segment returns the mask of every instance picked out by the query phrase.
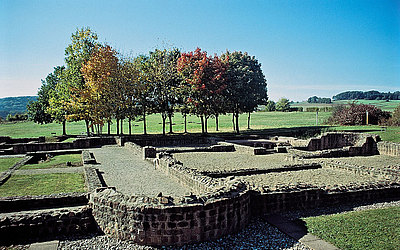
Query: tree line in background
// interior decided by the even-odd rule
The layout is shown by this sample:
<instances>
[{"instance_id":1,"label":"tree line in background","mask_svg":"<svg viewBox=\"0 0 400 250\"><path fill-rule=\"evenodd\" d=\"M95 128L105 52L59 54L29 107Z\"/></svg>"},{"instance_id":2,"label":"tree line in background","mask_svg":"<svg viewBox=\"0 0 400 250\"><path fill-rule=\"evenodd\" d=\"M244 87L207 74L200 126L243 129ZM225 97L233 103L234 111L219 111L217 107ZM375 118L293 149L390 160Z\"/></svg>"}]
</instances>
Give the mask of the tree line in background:
<instances>
[{"instance_id":1,"label":"tree line in background","mask_svg":"<svg viewBox=\"0 0 400 250\"><path fill-rule=\"evenodd\" d=\"M254 57L242 52L227 52L219 56L211 56L198 48L194 51L183 53L175 48L162 50L156 49L148 54L135 57L127 57L120 54L109 45L99 43L97 35L88 28L82 28L74 33L71 38L71 42L65 50L65 66L58 66L42 81L37 100L29 103L27 107L29 117L36 122L41 124L55 121L63 124L63 134L66 134L66 121L85 121L87 134L94 132L101 133L103 126L107 124L109 133L112 122L116 120L117 134L122 133L123 121L128 118L129 126L129 133L131 133L131 121L139 117L143 121L144 129L143 133L146 134L146 115L156 113L162 114L163 134L167 133L166 120L169 120L169 132L173 132L173 124L172 120L174 112L181 112L185 118L185 133L186 131L186 115L197 115L201 121L202 132L207 134L207 126L208 118L216 117L216 127L218 131L218 116L223 114L232 113L232 119L234 130L239 134L239 114L248 113L248 124L250 120L250 113L255 111L258 105L267 104L267 84L259 63Z\"/></svg>"},{"instance_id":2,"label":"tree line in background","mask_svg":"<svg viewBox=\"0 0 400 250\"><path fill-rule=\"evenodd\" d=\"M384 93L386 92L382 92L371 90L373 91L365 91L367 92L359 91L348 91L340 93L334 96L333 97L334 100L355 100L359 99L372 100L400 100L400 91L396 91L392 93L390 92Z\"/></svg>"},{"instance_id":3,"label":"tree line in background","mask_svg":"<svg viewBox=\"0 0 400 250\"><path fill-rule=\"evenodd\" d=\"M310 103L320 103L331 104L332 102L331 98L325 98L314 96L309 98L308 98L307 102Z\"/></svg>"}]
</instances>

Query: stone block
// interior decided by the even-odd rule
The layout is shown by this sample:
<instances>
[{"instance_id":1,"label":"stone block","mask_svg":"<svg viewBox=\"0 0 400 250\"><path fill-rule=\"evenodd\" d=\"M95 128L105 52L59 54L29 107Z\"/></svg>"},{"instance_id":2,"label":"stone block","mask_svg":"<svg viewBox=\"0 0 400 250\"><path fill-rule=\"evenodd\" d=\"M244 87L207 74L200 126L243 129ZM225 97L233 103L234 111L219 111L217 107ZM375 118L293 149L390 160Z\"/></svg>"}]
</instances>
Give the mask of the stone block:
<instances>
[{"instance_id":1,"label":"stone block","mask_svg":"<svg viewBox=\"0 0 400 250\"><path fill-rule=\"evenodd\" d=\"M145 146L143 149L143 159L152 158L156 158L156 148L149 146Z\"/></svg>"},{"instance_id":2,"label":"stone block","mask_svg":"<svg viewBox=\"0 0 400 250\"><path fill-rule=\"evenodd\" d=\"M254 155L263 155L267 154L267 150L265 148L261 147L258 147L254 148Z\"/></svg>"}]
</instances>

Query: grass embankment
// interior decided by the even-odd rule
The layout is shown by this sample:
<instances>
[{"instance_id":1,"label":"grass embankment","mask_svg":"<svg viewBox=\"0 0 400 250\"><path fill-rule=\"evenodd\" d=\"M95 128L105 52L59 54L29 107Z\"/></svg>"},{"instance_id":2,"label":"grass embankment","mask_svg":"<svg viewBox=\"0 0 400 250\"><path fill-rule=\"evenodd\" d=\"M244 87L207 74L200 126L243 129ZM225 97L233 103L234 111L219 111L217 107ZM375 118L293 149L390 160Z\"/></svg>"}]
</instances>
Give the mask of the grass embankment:
<instances>
[{"instance_id":1,"label":"grass embankment","mask_svg":"<svg viewBox=\"0 0 400 250\"><path fill-rule=\"evenodd\" d=\"M78 166L82 166L81 155L79 154L68 154L64 155L58 155L53 157L46 161L36 164L31 164L25 165L20 169L43 169L50 168L69 167L66 163L71 162L72 167Z\"/></svg>"},{"instance_id":2,"label":"grass embankment","mask_svg":"<svg viewBox=\"0 0 400 250\"><path fill-rule=\"evenodd\" d=\"M13 166L18 162L23 159L21 158L0 158L0 172L6 171Z\"/></svg>"},{"instance_id":3,"label":"grass embankment","mask_svg":"<svg viewBox=\"0 0 400 250\"><path fill-rule=\"evenodd\" d=\"M0 196L3 197L13 196L36 195L45 195L61 193L80 192L84 192L86 191L83 174L79 173L62 173L58 174L45 174L23 175L15 175L10 178L7 182L0 186Z\"/></svg>"},{"instance_id":4,"label":"grass embankment","mask_svg":"<svg viewBox=\"0 0 400 250\"><path fill-rule=\"evenodd\" d=\"M400 229L399 225L400 219L400 207L392 207L390 208L369 210L332 215L304 218L309 231L314 234L323 239L330 242L341 249L399 249L400 243Z\"/></svg>"}]
</instances>

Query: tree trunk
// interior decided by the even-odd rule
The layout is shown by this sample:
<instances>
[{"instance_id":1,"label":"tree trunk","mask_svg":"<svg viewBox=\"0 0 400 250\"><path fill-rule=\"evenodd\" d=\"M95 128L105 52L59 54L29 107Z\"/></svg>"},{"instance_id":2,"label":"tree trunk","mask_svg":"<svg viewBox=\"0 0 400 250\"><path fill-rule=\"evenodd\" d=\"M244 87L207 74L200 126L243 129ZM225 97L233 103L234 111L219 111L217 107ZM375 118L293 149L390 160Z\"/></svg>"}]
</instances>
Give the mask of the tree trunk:
<instances>
[{"instance_id":1,"label":"tree trunk","mask_svg":"<svg viewBox=\"0 0 400 250\"><path fill-rule=\"evenodd\" d=\"M129 135L133 134L132 133L131 123L131 119L130 117L128 121L129 127Z\"/></svg>"},{"instance_id":2,"label":"tree trunk","mask_svg":"<svg viewBox=\"0 0 400 250\"><path fill-rule=\"evenodd\" d=\"M248 124L247 129L250 129L250 121L251 117L249 116L251 116L251 112L248 112L248 121L247 126Z\"/></svg>"},{"instance_id":3,"label":"tree trunk","mask_svg":"<svg viewBox=\"0 0 400 250\"><path fill-rule=\"evenodd\" d=\"M90 136L89 125L89 121L87 120L85 120L86 128L87 136Z\"/></svg>"},{"instance_id":4,"label":"tree trunk","mask_svg":"<svg viewBox=\"0 0 400 250\"><path fill-rule=\"evenodd\" d=\"M184 133L187 133L187 114L184 114Z\"/></svg>"},{"instance_id":5,"label":"tree trunk","mask_svg":"<svg viewBox=\"0 0 400 250\"><path fill-rule=\"evenodd\" d=\"M62 135L67 135L66 132L66 123L65 119L62 123Z\"/></svg>"},{"instance_id":6,"label":"tree trunk","mask_svg":"<svg viewBox=\"0 0 400 250\"><path fill-rule=\"evenodd\" d=\"M121 135L123 135L123 120L125 119L122 119L120 120L121 124Z\"/></svg>"},{"instance_id":7,"label":"tree trunk","mask_svg":"<svg viewBox=\"0 0 400 250\"><path fill-rule=\"evenodd\" d=\"M116 135L119 135L119 119L116 119L116 129L117 127Z\"/></svg>"},{"instance_id":8,"label":"tree trunk","mask_svg":"<svg viewBox=\"0 0 400 250\"><path fill-rule=\"evenodd\" d=\"M233 130L235 131L236 130L235 123L235 118L234 120L235 116L235 114L233 111L232 116L232 120Z\"/></svg>"},{"instance_id":9,"label":"tree trunk","mask_svg":"<svg viewBox=\"0 0 400 250\"><path fill-rule=\"evenodd\" d=\"M165 135L166 123L166 114L164 113L160 114L162 115L162 134Z\"/></svg>"},{"instance_id":10,"label":"tree trunk","mask_svg":"<svg viewBox=\"0 0 400 250\"><path fill-rule=\"evenodd\" d=\"M91 125L91 129L93 136L95 133L94 128L95 130L95 125L93 123L92 121Z\"/></svg>"},{"instance_id":11,"label":"tree trunk","mask_svg":"<svg viewBox=\"0 0 400 250\"><path fill-rule=\"evenodd\" d=\"M172 116L172 113L170 113L168 114L170 126L169 127L169 133L172 134L173 132Z\"/></svg>"},{"instance_id":12,"label":"tree trunk","mask_svg":"<svg viewBox=\"0 0 400 250\"><path fill-rule=\"evenodd\" d=\"M107 130L109 136L111 133L111 121L108 121L108 132Z\"/></svg>"},{"instance_id":13,"label":"tree trunk","mask_svg":"<svg viewBox=\"0 0 400 250\"><path fill-rule=\"evenodd\" d=\"M208 132L208 123L207 125L208 118L206 115L204 118L204 125L206 135Z\"/></svg>"},{"instance_id":14,"label":"tree trunk","mask_svg":"<svg viewBox=\"0 0 400 250\"><path fill-rule=\"evenodd\" d=\"M219 116L217 113L216 118L216 131L219 131L219 122L218 124L219 120Z\"/></svg>"},{"instance_id":15,"label":"tree trunk","mask_svg":"<svg viewBox=\"0 0 400 250\"><path fill-rule=\"evenodd\" d=\"M236 116L236 133L239 134L240 133L239 128L239 112L237 112L235 116Z\"/></svg>"},{"instance_id":16,"label":"tree trunk","mask_svg":"<svg viewBox=\"0 0 400 250\"><path fill-rule=\"evenodd\" d=\"M146 111L144 107L143 110L143 132L145 136L147 134L146 121Z\"/></svg>"},{"instance_id":17,"label":"tree trunk","mask_svg":"<svg viewBox=\"0 0 400 250\"><path fill-rule=\"evenodd\" d=\"M204 134L204 117L202 116L200 116L201 122L202 134Z\"/></svg>"}]
</instances>

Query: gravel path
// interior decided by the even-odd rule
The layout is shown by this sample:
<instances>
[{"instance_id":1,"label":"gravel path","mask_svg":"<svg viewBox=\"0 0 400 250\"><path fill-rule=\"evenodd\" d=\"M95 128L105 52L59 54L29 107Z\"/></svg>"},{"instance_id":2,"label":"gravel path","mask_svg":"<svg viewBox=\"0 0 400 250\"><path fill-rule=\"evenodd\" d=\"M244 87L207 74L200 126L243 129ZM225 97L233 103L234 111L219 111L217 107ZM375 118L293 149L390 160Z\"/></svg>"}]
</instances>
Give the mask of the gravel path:
<instances>
[{"instance_id":1,"label":"gravel path","mask_svg":"<svg viewBox=\"0 0 400 250\"><path fill-rule=\"evenodd\" d=\"M15 175L24 175L43 174L64 173L82 173L83 171L83 167L69 167L67 168L58 168L40 169L20 169L15 171L14 174Z\"/></svg>"},{"instance_id":2,"label":"gravel path","mask_svg":"<svg viewBox=\"0 0 400 250\"><path fill-rule=\"evenodd\" d=\"M142 160L142 156L137 154L133 151L123 147L111 146L103 146L102 148L90 150L95 154L96 161L101 164L95 166L100 170L105 181L108 186L115 186L117 190L127 195L138 195L157 196L161 191L163 195L174 196L182 196L191 192L191 190L181 185L173 179L168 177L163 173L154 169L154 167L149 161Z\"/></svg>"},{"instance_id":3,"label":"gravel path","mask_svg":"<svg viewBox=\"0 0 400 250\"><path fill-rule=\"evenodd\" d=\"M220 239L196 244L189 244L179 248L162 248L165 249L246 249L294 249L292 250L309 249L305 245L297 241L282 233L277 229L266 222L261 218L251 220L251 223L243 230L237 234L229 235ZM60 241L59 249L158 249L152 247L142 246L124 241L117 240L106 236L95 236L91 238L77 240L69 239L71 240Z\"/></svg>"}]
</instances>

